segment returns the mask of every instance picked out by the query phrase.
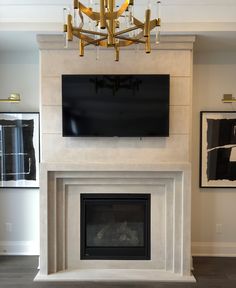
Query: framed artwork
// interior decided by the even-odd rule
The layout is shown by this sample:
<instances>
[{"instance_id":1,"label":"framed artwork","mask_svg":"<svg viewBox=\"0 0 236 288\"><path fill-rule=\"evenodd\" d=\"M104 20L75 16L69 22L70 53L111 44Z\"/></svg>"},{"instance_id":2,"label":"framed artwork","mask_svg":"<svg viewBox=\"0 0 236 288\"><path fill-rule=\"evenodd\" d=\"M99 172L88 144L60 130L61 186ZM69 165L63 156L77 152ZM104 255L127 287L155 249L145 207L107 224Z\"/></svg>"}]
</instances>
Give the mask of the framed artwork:
<instances>
[{"instance_id":1,"label":"framed artwork","mask_svg":"<svg viewBox=\"0 0 236 288\"><path fill-rule=\"evenodd\" d=\"M39 188L39 113L0 113L0 184L0 188Z\"/></svg>"},{"instance_id":2,"label":"framed artwork","mask_svg":"<svg viewBox=\"0 0 236 288\"><path fill-rule=\"evenodd\" d=\"M232 188L236 187L236 112L221 112L202 111L201 114L200 157L200 187L228 188Z\"/></svg>"}]
</instances>

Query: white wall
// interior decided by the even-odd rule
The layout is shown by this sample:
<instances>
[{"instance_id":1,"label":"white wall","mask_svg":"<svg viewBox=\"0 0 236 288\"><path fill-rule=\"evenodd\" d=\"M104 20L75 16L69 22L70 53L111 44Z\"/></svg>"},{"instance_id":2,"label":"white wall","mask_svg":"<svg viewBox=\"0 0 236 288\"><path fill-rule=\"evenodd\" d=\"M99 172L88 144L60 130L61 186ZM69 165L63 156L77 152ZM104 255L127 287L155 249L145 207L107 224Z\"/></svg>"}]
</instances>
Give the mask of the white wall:
<instances>
[{"instance_id":1,"label":"white wall","mask_svg":"<svg viewBox=\"0 0 236 288\"><path fill-rule=\"evenodd\" d=\"M236 203L236 188L227 189L207 188L199 188L199 146L200 110L211 111L236 111L236 104L223 104L221 100L224 93L231 93L236 97L236 53L222 53L224 52L212 53L197 53L194 58L193 89L193 131L192 164L192 233L192 250L193 254L216 255L236 255L236 211L235 207ZM216 224L222 224L222 233L216 233Z\"/></svg>"},{"instance_id":2,"label":"white wall","mask_svg":"<svg viewBox=\"0 0 236 288\"><path fill-rule=\"evenodd\" d=\"M39 189L8 189L0 189L0 254L38 254L39 250ZM38 53L32 52L4 52L0 51L0 98L7 98L11 92L20 92L22 100L19 104L0 103L0 112L35 112L39 111L39 66ZM7 229L6 223L12 224L12 229Z\"/></svg>"}]
</instances>

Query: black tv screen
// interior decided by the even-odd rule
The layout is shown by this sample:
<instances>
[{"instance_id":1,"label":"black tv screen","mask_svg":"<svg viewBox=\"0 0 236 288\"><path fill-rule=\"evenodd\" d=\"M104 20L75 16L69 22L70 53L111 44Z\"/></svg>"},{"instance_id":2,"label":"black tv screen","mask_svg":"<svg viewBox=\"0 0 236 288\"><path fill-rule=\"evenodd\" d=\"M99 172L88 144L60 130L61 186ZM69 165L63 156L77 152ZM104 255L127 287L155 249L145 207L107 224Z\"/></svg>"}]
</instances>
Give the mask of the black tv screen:
<instances>
[{"instance_id":1,"label":"black tv screen","mask_svg":"<svg viewBox=\"0 0 236 288\"><path fill-rule=\"evenodd\" d=\"M121 137L164 137L169 136L169 75L62 75L62 103L63 125L63 136L86 136L91 137L95 136L106 137L112 137L116 136Z\"/></svg>"}]
</instances>

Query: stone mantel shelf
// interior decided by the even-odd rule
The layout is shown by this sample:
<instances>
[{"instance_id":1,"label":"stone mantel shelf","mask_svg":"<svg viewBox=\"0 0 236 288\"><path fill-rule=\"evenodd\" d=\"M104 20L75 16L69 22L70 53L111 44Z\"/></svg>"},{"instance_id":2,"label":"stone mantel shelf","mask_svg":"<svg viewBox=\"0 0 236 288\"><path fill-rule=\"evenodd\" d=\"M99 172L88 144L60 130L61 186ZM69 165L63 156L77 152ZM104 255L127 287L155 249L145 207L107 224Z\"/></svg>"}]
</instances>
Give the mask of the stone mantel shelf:
<instances>
[{"instance_id":1,"label":"stone mantel shelf","mask_svg":"<svg viewBox=\"0 0 236 288\"><path fill-rule=\"evenodd\" d=\"M161 172L185 172L190 171L191 165L189 162L173 163L166 163L162 162L153 164L143 163L133 163L129 164L125 163L106 163L102 162L86 163L63 163L41 162L40 166L42 170L51 171L112 171L120 172L129 171L151 171L156 172L154 171Z\"/></svg>"}]
</instances>

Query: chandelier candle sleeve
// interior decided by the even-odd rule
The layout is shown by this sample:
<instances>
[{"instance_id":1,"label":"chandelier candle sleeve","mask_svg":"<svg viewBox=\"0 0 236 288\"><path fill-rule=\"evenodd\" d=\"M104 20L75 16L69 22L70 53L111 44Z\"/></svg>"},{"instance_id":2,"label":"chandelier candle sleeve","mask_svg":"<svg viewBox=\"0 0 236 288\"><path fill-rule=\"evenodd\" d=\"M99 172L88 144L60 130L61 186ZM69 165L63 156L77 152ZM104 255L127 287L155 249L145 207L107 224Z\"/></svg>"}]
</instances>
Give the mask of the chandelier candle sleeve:
<instances>
[{"instance_id":1,"label":"chandelier candle sleeve","mask_svg":"<svg viewBox=\"0 0 236 288\"><path fill-rule=\"evenodd\" d=\"M107 48L112 47L115 51L115 60L119 62L119 54L120 48L140 43L145 44L145 50L147 54L151 52L150 34L151 30L160 26L161 21L159 16L155 19L151 20L151 0L147 1L147 8L145 12L145 21L143 22L135 18L133 11L134 0L125 0L121 5L117 5L115 0L100 0L99 5L99 11L95 11L92 0L88 1L89 8L77 0L73 0L74 9L74 13L73 17L68 11L64 9L64 17L68 18L64 22L64 33L66 33L66 41L72 41L74 36L79 39L79 46L80 56L84 56L84 48L89 45L101 46ZM124 30L123 27L122 22L126 21ZM156 5L159 6L160 2L159 0ZM90 24L94 21L94 26ZM93 27L96 27L100 29L94 29Z\"/></svg>"},{"instance_id":2,"label":"chandelier candle sleeve","mask_svg":"<svg viewBox=\"0 0 236 288\"><path fill-rule=\"evenodd\" d=\"M106 27L105 11L105 5L104 0L100 0L100 27L101 29L105 29Z\"/></svg>"},{"instance_id":3,"label":"chandelier candle sleeve","mask_svg":"<svg viewBox=\"0 0 236 288\"><path fill-rule=\"evenodd\" d=\"M150 35L150 22L151 10L149 9L147 9L145 13L145 17L144 32L144 37L149 37Z\"/></svg>"}]
</instances>

